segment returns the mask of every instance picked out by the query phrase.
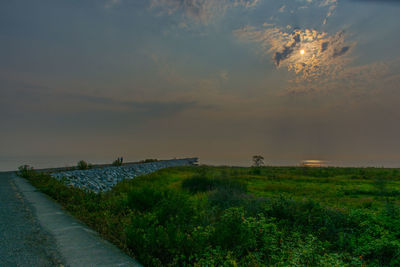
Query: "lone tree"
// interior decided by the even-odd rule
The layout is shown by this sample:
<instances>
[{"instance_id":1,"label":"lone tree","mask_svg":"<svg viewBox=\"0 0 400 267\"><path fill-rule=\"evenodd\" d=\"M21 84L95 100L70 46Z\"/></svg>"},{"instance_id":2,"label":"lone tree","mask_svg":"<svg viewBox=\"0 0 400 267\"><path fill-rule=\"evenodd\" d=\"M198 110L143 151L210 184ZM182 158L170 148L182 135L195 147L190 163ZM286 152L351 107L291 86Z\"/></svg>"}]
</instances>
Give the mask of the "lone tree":
<instances>
[{"instance_id":1,"label":"lone tree","mask_svg":"<svg viewBox=\"0 0 400 267\"><path fill-rule=\"evenodd\" d=\"M264 165L264 157L260 155L254 155L252 159L253 159L253 166L256 167L262 167L260 166Z\"/></svg>"}]
</instances>

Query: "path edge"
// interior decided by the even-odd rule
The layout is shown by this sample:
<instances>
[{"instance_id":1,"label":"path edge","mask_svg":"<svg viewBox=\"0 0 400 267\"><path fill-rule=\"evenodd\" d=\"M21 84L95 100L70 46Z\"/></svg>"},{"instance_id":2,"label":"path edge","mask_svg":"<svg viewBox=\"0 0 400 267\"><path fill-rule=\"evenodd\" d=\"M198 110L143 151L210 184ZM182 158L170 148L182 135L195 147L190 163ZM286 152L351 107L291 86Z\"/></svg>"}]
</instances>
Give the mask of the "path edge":
<instances>
[{"instance_id":1,"label":"path edge","mask_svg":"<svg viewBox=\"0 0 400 267\"><path fill-rule=\"evenodd\" d=\"M142 265L132 258L127 255L113 244L101 238L99 234L72 216L62 209L61 205L56 202L46 195L40 192L26 180L14 174L13 180L21 193L33 209L33 214L42 227L53 236L56 242L57 248L67 266L77 267L84 266L130 266L141 267Z\"/></svg>"}]
</instances>

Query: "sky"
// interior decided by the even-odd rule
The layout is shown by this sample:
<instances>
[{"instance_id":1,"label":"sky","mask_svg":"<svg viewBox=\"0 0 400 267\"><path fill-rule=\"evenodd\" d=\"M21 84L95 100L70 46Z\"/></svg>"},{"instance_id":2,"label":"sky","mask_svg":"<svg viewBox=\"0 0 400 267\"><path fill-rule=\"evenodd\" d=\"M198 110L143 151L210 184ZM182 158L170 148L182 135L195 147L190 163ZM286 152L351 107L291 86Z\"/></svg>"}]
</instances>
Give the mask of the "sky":
<instances>
[{"instance_id":1,"label":"sky","mask_svg":"<svg viewBox=\"0 0 400 267\"><path fill-rule=\"evenodd\" d=\"M89 0L0 0L0 170L14 169L22 164L44 167L75 165L80 158L95 163L107 163L122 155L127 162L150 158L200 157L200 163L249 166L253 155L263 155L267 164L297 164L300 160L319 159L340 165L400 167L400 42L399 25L400 1L346 0Z\"/></svg>"}]
</instances>

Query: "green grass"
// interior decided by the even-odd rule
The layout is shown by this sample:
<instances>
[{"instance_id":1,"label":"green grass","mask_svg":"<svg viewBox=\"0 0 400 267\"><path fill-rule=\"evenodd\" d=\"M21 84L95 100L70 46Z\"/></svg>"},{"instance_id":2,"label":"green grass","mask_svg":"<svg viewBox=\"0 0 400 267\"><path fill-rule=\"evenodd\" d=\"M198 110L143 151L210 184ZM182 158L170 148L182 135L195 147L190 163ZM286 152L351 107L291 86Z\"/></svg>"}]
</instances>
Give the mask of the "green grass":
<instances>
[{"instance_id":1,"label":"green grass","mask_svg":"<svg viewBox=\"0 0 400 267\"><path fill-rule=\"evenodd\" d=\"M400 266L400 173L398 169L360 168L322 168L288 167L238 168L200 166L163 169L155 173L119 183L113 190L99 195L68 187L45 174L39 174L29 169L22 169L20 173L39 189L60 202L66 209L137 259L146 266L313 266Z\"/></svg>"}]
</instances>

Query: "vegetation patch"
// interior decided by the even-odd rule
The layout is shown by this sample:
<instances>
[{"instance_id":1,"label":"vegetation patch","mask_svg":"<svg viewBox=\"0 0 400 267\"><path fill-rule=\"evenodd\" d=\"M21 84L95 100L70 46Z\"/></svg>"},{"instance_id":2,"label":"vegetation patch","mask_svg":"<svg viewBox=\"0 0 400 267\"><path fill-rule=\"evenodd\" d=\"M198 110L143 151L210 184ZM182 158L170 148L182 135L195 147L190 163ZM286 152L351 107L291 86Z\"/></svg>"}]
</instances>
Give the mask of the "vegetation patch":
<instances>
[{"instance_id":1,"label":"vegetation patch","mask_svg":"<svg viewBox=\"0 0 400 267\"><path fill-rule=\"evenodd\" d=\"M399 198L400 176L398 170L384 169L281 167L237 168L215 167L178 167L161 170L155 173L119 183L114 189L106 193L97 194L66 186L46 174L38 173L26 166L18 172L39 189L61 203L66 209L137 259L146 266L359 266L400 266L400 221Z\"/></svg>"},{"instance_id":2,"label":"vegetation patch","mask_svg":"<svg viewBox=\"0 0 400 267\"><path fill-rule=\"evenodd\" d=\"M191 194L202 192L215 191L213 190L221 191L225 191L233 193L242 193L247 192L246 184L240 182L236 180L227 178L210 178L206 176L196 175L193 178L185 179L182 183L182 188L188 190Z\"/></svg>"},{"instance_id":3,"label":"vegetation patch","mask_svg":"<svg viewBox=\"0 0 400 267\"><path fill-rule=\"evenodd\" d=\"M85 162L87 161L81 160L77 163L77 169L81 170L85 170L90 169L93 167L92 164Z\"/></svg>"}]
</instances>

